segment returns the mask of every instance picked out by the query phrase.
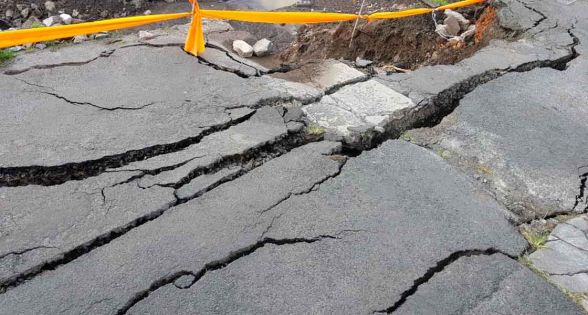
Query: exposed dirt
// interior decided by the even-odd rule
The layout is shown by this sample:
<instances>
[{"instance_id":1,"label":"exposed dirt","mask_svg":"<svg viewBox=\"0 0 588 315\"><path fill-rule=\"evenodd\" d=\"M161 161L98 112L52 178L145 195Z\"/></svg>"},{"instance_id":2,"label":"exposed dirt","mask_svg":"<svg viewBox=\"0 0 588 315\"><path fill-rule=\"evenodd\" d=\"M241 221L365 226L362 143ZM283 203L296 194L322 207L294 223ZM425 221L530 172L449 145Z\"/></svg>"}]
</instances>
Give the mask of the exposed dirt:
<instances>
[{"instance_id":1,"label":"exposed dirt","mask_svg":"<svg viewBox=\"0 0 588 315\"><path fill-rule=\"evenodd\" d=\"M361 7L363 0L314 0L314 5L311 7L294 7L298 11L318 11L333 12L354 13L358 13ZM418 0L365 0L364 7L362 10L362 14L369 14L380 11L396 11L406 9L411 6L422 7L427 7L427 5ZM285 8L281 10L290 10L293 8Z\"/></svg>"},{"instance_id":2,"label":"exposed dirt","mask_svg":"<svg viewBox=\"0 0 588 315\"><path fill-rule=\"evenodd\" d=\"M13 27L19 27L27 19L33 16L41 20L50 16L59 14L61 12L73 15L74 10L80 13L73 17L86 21L93 21L107 18L131 16L144 14L147 9L155 13L184 12L190 10L190 5L187 0L176 0L176 2L168 3L163 0L52 0L55 4L55 10L51 11L47 11L45 7L46 0L0 0L0 19L8 23ZM204 8L219 3L219 0L199 0ZM7 17L6 13L9 9L13 11L13 17ZM25 16L21 13L24 8L28 9L28 15Z\"/></svg>"},{"instance_id":3,"label":"exposed dirt","mask_svg":"<svg viewBox=\"0 0 588 315\"><path fill-rule=\"evenodd\" d=\"M328 58L354 60L358 57L374 61L379 65L393 65L400 68L413 69L423 65L448 64L453 64L472 55L478 50L486 45L492 39L509 37L497 24L495 10L491 7L473 7L459 11L471 21L476 21L477 30L476 35L465 42L454 42L448 41L435 33L435 23L430 15L419 16L393 20L380 20L369 23L360 21L352 42L351 35L355 24L350 22L337 24L304 26L299 30L299 34L295 42L280 54L281 61L286 63L303 62ZM442 22L442 14L438 14L438 20Z\"/></svg>"}]
</instances>

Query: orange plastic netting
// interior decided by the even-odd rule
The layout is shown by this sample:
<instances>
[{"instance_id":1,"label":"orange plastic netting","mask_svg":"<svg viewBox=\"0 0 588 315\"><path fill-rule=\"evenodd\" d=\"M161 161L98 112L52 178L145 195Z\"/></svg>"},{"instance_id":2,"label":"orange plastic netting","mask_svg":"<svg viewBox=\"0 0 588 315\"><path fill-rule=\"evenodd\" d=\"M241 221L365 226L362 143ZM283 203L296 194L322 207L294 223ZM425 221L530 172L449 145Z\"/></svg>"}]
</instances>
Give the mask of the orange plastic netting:
<instances>
[{"instance_id":1,"label":"orange plastic netting","mask_svg":"<svg viewBox=\"0 0 588 315\"><path fill-rule=\"evenodd\" d=\"M195 55L201 54L205 48L205 41L202 26L202 18L229 20L258 23L312 24L351 21L359 19L364 19L369 21L379 19L393 19L425 14L438 10L454 9L481 3L486 0L468 0L456 2L433 9L425 8L410 9L396 12L381 12L368 15L363 15L340 13L296 12L272 12L217 10L200 10L197 0L188 0L193 6L192 12L118 18L100 21L68 25L0 32L0 48L45 41L67 38L75 36L135 27L155 23L185 18L192 17L191 27L188 32L185 47L186 51Z\"/></svg>"}]
</instances>

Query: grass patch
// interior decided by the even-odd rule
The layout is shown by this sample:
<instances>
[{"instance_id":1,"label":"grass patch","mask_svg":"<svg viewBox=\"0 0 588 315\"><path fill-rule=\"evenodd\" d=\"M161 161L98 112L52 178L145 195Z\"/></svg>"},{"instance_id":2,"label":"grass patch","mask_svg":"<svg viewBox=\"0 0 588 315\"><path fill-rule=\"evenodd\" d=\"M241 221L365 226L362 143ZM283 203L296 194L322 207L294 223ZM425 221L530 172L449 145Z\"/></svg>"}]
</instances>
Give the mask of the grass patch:
<instances>
[{"instance_id":1,"label":"grass patch","mask_svg":"<svg viewBox=\"0 0 588 315\"><path fill-rule=\"evenodd\" d=\"M2 64L16 56L16 53L12 51L8 50L4 49L6 50L0 50L0 64Z\"/></svg>"},{"instance_id":2,"label":"grass patch","mask_svg":"<svg viewBox=\"0 0 588 315\"><path fill-rule=\"evenodd\" d=\"M414 138L414 136L408 131L406 132L405 132L400 135L400 139L410 142L413 142Z\"/></svg>"},{"instance_id":3,"label":"grass patch","mask_svg":"<svg viewBox=\"0 0 588 315\"><path fill-rule=\"evenodd\" d=\"M446 0L430 0L430 1L439 6L441 6L448 5L450 2Z\"/></svg>"},{"instance_id":4,"label":"grass patch","mask_svg":"<svg viewBox=\"0 0 588 315\"><path fill-rule=\"evenodd\" d=\"M451 151L450 151L446 149L440 148L435 151L437 155L438 155L444 159L446 160L450 159L452 155Z\"/></svg>"},{"instance_id":5,"label":"grass patch","mask_svg":"<svg viewBox=\"0 0 588 315\"><path fill-rule=\"evenodd\" d=\"M580 306L583 307L583 301L588 299L588 292L578 293L580 292L572 292L566 289L562 289L566 295L567 295L576 303Z\"/></svg>"},{"instance_id":6,"label":"grass patch","mask_svg":"<svg viewBox=\"0 0 588 315\"><path fill-rule=\"evenodd\" d=\"M545 247L545 244L548 238L549 234L548 232L538 232L527 230L520 232L523 236L528 242L534 250L537 250Z\"/></svg>"},{"instance_id":7,"label":"grass patch","mask_svg":"<svg viewBox=\"0 0 588 315\"><path fill-rule=\"evenodd\" d=\"M46 25L38 23L33 23L30 28L32 29L41 28L45 28L46 26Z\"/></svg>"},{"instance_id":8,"label":"grass patch","mask_svg":"<svg viewBox=\"0 0 588 315\"><path fill-rule=\"evenodd\" d=\"M476 170L479 174L489 176L493 174L493 169L488 166L480 164L478 164L476 168Z\"/></svg>"},{"instance_id":9,"label":"grass patch","mask_svg":"<svg viewBox=\"0 0 588 315\"><path fill-rule=\"evenodd\" d=\"M324 135L323 134L327 131L319 125L315 123L311 123L310 125L305 128L305 133L309 135L318 136Z\"/></svg>"}]
</instances>

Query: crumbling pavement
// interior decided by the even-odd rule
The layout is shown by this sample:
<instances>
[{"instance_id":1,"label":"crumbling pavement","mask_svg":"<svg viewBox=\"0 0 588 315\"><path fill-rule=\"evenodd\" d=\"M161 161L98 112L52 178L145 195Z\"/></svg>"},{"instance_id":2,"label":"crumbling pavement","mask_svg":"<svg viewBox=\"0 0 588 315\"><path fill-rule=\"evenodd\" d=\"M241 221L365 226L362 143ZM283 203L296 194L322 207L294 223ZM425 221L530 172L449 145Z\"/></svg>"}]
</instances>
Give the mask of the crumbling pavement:
<instances>
[{"instance_id":1,"label":"crumbling pavement","mask_svg":"<svg viewBox=\"0 0 588 315\"><path fill-rule=\"evenodd\" d=\"M370 313L375 312L426 313L434 310L444 313L518 313L582 314L581 309L554 286L516 261L530 250L515 224L547 216L586 212L585 179L577 170L585 164L587 96L583 88L588 70L583 43L588 41L587 27L581 17L588 9L581 1L569 6L554 3L528 2L523 5L529 12L510 17L536 21L518 24L527 35L514 42L498 41L457 65L426 67L408 74L381 76L349 69L328 74L342 63L327 62L307 80L292 82L271 76L272 69L243 70L244 65L220 49L205 62L186 55L174 44L100 44L85 58L67 58L69 47L60 49L61 61L48 64L11 64L1 77L3 139L0 145L0 287L1 314L88 313ZM319 118L317 108L328 111L335 122Z\"/></svg>"}]
</instances>

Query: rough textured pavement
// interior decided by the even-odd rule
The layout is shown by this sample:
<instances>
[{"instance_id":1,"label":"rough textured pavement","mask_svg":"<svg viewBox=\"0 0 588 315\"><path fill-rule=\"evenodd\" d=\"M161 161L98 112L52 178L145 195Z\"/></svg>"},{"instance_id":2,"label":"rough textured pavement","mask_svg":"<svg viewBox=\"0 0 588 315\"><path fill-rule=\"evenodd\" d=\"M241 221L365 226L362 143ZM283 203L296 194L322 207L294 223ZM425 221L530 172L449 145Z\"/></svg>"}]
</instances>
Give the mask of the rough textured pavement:
<instances>
[{"instance_id":1,"label":"rough textured pavement","mask_svg":"<svg viewBox=\"0 0 588 315\"><path fill-rule=\"evenodd\" d=\"M518 262L531 251L516 224L559 214L575 215L587 211L586 188L588 96L585 87L588 80L586 1L565 5L555 1L505 1L499 12L502 26L521 33L517 41L495 41L472 57L452 66L425 67L408 74L376 76L358 71L338 61L328 61L310 68L268 69L235 56L213 40L230 30L225 23L208 23L210 39L208 53L197 59L180 51L182 26L160 31L154 39L139 43L132 34L117 42L100 41L24 55L0 70L0 109L4 115L0 129L0 314L281 314L285 313L518 314L583 314L582 309L565 292L584 294L588 289L585 261L585 222L580 216L555 229L545 247L529 255L532 269Z\"/></svg>"}]
</instances>

